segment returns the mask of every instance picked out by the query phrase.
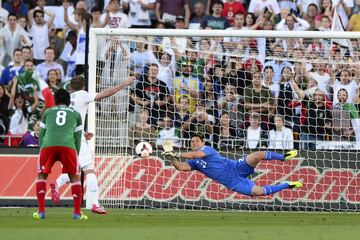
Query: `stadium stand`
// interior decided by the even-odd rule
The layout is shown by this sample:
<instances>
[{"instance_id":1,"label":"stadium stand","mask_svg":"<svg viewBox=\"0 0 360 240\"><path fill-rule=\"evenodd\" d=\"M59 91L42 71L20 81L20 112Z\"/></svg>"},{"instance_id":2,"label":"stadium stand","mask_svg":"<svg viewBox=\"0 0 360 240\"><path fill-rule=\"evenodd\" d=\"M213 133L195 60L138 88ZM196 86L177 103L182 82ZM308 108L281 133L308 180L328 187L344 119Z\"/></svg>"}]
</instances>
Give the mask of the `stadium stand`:
<instances>
[{"instance_id":1,"label":"stadium stand","mask_svg":"<svg viewBox=\"0 0 360 240\"><path fill-rule=\"evenodd\" d=\"M132 90L130 109L137 121L129 129L132 138L151 139L154 144L169 136L175 138L177 147L186 146L178 139L188 139L192 133L202 132L207 140L220 147L227 141L236 143L248 148L292 146L307 149L316 148L310 141L343 141L360 142L360 137L358 121L360 112L360 90L359 85L360 69L351 63L359 61L360 53L360 43L357 39L350 42L351 51L328 41L297 42L274 39L227 38L221 39L179 38L175 39L158 37L132 43L130 72L138 78ZM84 22L87 17L93 19L92 26L110 28L144 28L269 30L294 31L331 31L335 29L335 18L339 20L346 31L358 31L360 27L360 1L337 1L323 0L319 1L225 0L221 1L161 0L137 1L126 0L94 1L34 1L9 0L3 1L0 10L0 144L6 146L38 146L35 142L28 143L29 136L36 139L37 129L33 127L47 106L43 91L47 87L52 91L67 85L67 81L76 74L83 74L85 53ZM116 60L117 45L116 41L108 43L108 48L103 50L103 58ZM157 82L161 89L160 93L147 93L144 84L150 81ZM338 60L338 64L315 63L317 59L329 59ZM310 60L296 63L290 59L302 59ZM252 58L236 57L244 53ZM116 74L116 69L113 74L104 71L98 75ZM273 141L286 141L286 144L277 144ZM30 60L34 66L25 66Z\"/></svg>"}]
</instances>

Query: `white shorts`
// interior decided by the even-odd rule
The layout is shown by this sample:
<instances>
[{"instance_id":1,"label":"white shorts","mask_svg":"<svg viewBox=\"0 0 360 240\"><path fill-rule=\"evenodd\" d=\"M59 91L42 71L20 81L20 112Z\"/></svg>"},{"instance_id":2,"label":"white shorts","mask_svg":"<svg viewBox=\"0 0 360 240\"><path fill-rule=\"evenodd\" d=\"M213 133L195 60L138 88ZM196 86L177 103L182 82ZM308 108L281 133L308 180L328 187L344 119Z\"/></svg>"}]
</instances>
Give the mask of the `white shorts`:
<instances>
[{"instance_id":1,"label":"white shorts","mask_svg":"<svg viewBox=\"0 0 360 240\"><path fill-rule=\"evenodd\" d=\"M92 160L91 153L90 149L86 140L81 140L81 143L80 152L78 156L78 159L80 166L82 170L87 170L94 169L94 164Z\"/></svg>"}]
</instances>

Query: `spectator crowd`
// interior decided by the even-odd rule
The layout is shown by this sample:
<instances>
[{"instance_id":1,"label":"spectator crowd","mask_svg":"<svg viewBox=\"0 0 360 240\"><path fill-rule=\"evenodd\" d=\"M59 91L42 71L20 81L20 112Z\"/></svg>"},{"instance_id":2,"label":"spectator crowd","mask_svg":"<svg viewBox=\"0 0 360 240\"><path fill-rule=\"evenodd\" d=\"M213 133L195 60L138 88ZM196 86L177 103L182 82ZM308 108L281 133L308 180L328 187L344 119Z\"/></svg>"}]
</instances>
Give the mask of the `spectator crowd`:
<instances>
[{"instance_id":1,"label":"spectator crowd","mask_svg":"<svg viewBox=\"0 0 360 240\"><path fill-rule=\"evenodd\" d=\"M286 149L316 149L316 141L360 142L360 39L320 39L220 37L205 38L195 37L157 37L155 29L153 37L132 38L127 45L118 38L103 39L100 49L99 69L97 73L98 82L110 85L113 78L118 79L116 64L127 51L129 55L128 71L138 79L131 90L129 109L132 121L129 132L131 138L148 140L159 146L164 140L171 139L176 147L185 147L192 134L201 134L209 143L218 148L227 147ZM111 28L195 29L241 31L253 30L310 31L360 31L360 0L150 0L94 0L80 1L10 0L2 2L0 9L0 141L3 145L16 146L37 146L38 126L44 110L52 105L50 96L57 88L66 87L70 79L87 71L85 63L86 27ZM113 69L112 73L103 69Z\"/></svg>"}]
</instances>

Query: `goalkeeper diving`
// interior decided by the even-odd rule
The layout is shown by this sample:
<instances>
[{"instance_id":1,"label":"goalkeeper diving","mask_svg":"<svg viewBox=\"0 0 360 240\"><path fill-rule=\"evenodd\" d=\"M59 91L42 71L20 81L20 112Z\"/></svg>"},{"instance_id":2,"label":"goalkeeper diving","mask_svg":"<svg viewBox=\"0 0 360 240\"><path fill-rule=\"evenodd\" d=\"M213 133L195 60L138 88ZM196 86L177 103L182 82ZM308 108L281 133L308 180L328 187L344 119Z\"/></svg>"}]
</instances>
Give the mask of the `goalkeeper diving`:
<instances>
[{"instance_id":1,"label":"goalkeeper diving","mask_svg":"<svg viewBox=\"0 0 360 240\"><path fill-rule=\"evenodd\" d=\"M189 152L175 153L173 150L171 141L167 141L163 144L164 150L163 155L171 158L172 164L178 171L191 171L196 170L202 173L208 177L227 187L229 189L235 192L250 196L258 196L269 195L287 189L297 189L302 187L302 183L299 181L292 182L288 181L276 185L258 186L247 177L254 173L254 170L261 160L272 160L287 161L297 156L297 151L295 150L289 151L284 154L277 153L269 151L258 151L250 154L236 161L228 159L220 155L215 149L210 146L206 146L204 141L200 135L194 135L191 139L191 147L193 151ZM179 158L191 159L186 162L180 162Z\"/></svg>"}]
</instances>

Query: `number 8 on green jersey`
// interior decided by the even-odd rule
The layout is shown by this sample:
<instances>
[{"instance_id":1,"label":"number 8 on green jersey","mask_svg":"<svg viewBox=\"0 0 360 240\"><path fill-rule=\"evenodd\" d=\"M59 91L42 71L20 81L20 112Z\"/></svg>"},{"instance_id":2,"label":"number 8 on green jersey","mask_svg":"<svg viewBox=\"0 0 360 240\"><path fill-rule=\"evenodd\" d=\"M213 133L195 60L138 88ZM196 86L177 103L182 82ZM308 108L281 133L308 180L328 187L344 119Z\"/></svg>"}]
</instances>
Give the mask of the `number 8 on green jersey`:
<instances>
[{"instance_id":1,"label":"number 8 on green jersey","mask_svg":"<svg viewBox=\"0 0 360 240\"><path fill-rule=\"evenodd\" d=\"M79 151L80 147L82 128L83 130L80 114L70 107L60 105L46 110L42 121L40 124L39 142L40 146L39 172L50 174L51 168L56 161L60 161L63 166L63 173L76 174L79 172L79 165L77 159L77 154Z\"/></svg>"}]
</instances>

